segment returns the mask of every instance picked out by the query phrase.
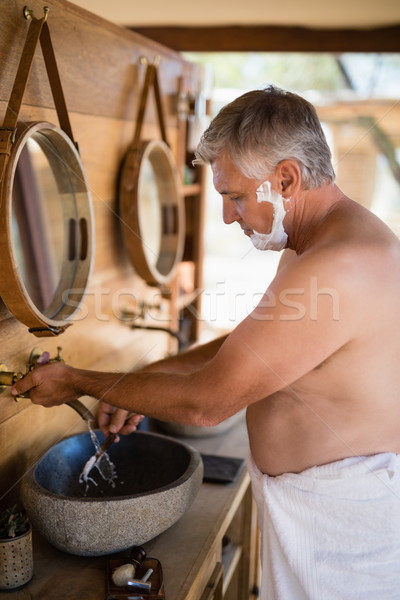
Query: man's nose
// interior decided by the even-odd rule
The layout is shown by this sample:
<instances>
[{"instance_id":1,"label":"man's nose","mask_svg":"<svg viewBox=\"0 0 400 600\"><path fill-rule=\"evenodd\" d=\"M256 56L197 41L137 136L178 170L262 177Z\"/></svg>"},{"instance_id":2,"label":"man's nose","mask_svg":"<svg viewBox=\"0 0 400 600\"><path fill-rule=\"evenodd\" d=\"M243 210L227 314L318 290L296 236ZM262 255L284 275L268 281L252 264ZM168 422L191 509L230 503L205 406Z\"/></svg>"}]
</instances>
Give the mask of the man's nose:
<instances>
[{"instance_id":1,"label":"man's nose","mask_svg":"<svg viewBox=\"0 0 400 600\"><path fill-rule=\"evenodd\" d=\"M224 198L223 201L223 220L225 224L230 224L238 220L238 214L234 202L228 198Z\"/></svg>"}]
</instances>

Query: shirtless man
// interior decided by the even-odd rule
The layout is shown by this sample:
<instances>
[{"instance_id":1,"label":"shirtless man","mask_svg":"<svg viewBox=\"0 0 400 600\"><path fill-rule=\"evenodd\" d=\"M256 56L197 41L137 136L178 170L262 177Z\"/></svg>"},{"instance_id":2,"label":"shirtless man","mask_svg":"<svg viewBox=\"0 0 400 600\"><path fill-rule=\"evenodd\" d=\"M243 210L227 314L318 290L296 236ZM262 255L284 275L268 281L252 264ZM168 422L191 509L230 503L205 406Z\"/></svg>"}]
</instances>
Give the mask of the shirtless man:
<instances>
[{"instance_id":1,"label":"shirtless man","mask_svg":"<svg viewBox=\"0 0 400 600\"><path fill-rule=\"evenodd\" d=\"M197 160L211 165L215 189L222 195L224 222L237 222L258 249L291 250L258 306L229 336L152 365L142 371L125 374L86 371L59 364L41 366L14 385L14 393L29 393L33 403L51 407L86 394L101 399L98 421L104 432L133 432L141 417L133 416L128 425L122 426L128 410L160 419L203 426L215 425L246 407L251 456L248 464L259 509L263 548L262 600L395 598L400 588L400 407L400 310L400 243L394 234L373 214L344 195L335 184L329 150L313 106L296 95L271 87L244 95L222 109L203 136L197 151Z\"/></svg>"}]
</instances>

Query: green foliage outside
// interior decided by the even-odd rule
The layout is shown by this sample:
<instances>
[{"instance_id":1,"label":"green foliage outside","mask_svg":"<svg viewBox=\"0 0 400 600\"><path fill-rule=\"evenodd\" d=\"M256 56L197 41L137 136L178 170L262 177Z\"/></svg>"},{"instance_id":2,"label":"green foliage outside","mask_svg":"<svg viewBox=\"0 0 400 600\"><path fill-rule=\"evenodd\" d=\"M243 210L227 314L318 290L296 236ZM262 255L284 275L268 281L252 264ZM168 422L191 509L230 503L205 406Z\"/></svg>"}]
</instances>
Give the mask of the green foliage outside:
<instances>
[{"instance_id":1,"label":"green foliage outside","mask_svg":"<svg viewBox=\"0 0 400 600\"><path fill-rule=\"evenodd\" d=\"M213 65L214 73L214 88L227 88L236 87L242 89L254 89L272 83L290 90L303 91L309 89L321 89L332 91L340 89L344 84L339 69L333 56L329 54L283 53L226 53L186 53L186 57L193 62L209 63Z\"/></svg>"},{"instance_id":2,"label":"green foliage outside","mask_svg":"<svg viewBox=\"0 0 400 600\"><path fill-rule=\"evenodd\" d=\"M400 93L400 54L352 53L337 55L330 53L281 53L270 52L258 53L252 52L244 53L234 52L188 53L184 56L192 62L212 65L214 76L214 89L227 88L236 88L243 91L260 88L271 83L288 90L300 93L313 90L322 94L333 95L344 90L350 90L365 97L398 97Z\"/></svg>"}]
</instances>

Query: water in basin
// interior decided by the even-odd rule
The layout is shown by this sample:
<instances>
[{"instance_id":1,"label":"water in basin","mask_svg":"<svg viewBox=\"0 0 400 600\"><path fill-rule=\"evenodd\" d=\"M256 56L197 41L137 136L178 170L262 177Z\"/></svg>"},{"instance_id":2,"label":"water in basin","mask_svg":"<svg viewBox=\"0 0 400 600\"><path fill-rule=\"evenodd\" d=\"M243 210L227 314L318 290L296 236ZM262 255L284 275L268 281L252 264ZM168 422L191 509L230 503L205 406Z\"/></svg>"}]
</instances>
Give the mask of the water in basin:
<instances>
[{"instance_id":1,"label":"water in basin","mask_svg":"<svg viewBox=\"0 0 400 600\"><path fill-rule=\"evenodd\" d=\"M135 433L130 436L121 437L121 441L113 445L108 452L110 459L116 467L118 476L113 487L105 481L97 469L93 469L90 473L96 484L89 486L86 497L91 498L114 497L147 493L168 485L177 480L185 473L190 461L190 456L185 446L176 444L167 438L157 438L157 443L149 447L149 441L148 436L139 433ZM81 436L73 436L62 441L52 448L39 463L35 470L35 478L38 484L54 494L70 497L82 497L85 490L85 483L78 482L84 465L93 454L93 443L89 433ZM101 444L104 438L100 431L96 431Z\"/></svg>"},{"instance_id":2,"label":"water in basin","mask_svg":"<svg viewBox=\"0 0 400 600\"><path fill-rule=\"evenodd\" d=\"M104 481L114 488L118 477L117 469L111 460L107 451L101 451L101 445L89 420L87 423L89 433L91 437L94 447L94 453L85 464L79 477L79 483L85 485L85 489L83 495L86 497L91 485L99 486L91 474L94 468L99 473Z\"/></svg>"}]
</instances>

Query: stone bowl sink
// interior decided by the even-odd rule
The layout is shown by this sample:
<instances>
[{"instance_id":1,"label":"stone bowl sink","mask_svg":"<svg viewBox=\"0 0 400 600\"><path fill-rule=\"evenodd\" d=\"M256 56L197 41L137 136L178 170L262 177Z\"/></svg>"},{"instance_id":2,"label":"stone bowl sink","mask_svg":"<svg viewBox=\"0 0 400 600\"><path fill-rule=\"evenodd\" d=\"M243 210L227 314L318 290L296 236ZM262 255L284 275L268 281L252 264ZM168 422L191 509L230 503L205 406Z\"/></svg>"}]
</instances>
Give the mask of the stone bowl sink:
<instances>
[{"instance_id":1,"label":"stone bowl sink","mask_svg":"<svg viewBox=\"0 0 400 600\"><path fill-rule=\"evenodd\" d=\"M23 504L33 525L54 546L69 553L84 556L98 556L117 552L135 545L141 545L169 528L186 512L194 499L202 482L203 466L200 454L189 445L160 434L138 431L128 436L121 436L121 442L112 444L108 453L117 470L118 480L114 488L102 479L96 468L89 473L98 484L97 488L92 482L84 498L86 483L79 483L79 477L87 461L94 453L94 447L89 433L78 434L65 439L53 446L23 480L21 492ZM105 436L99 431L95 432L101 444Z\"/></svg>"}]
</instances>

